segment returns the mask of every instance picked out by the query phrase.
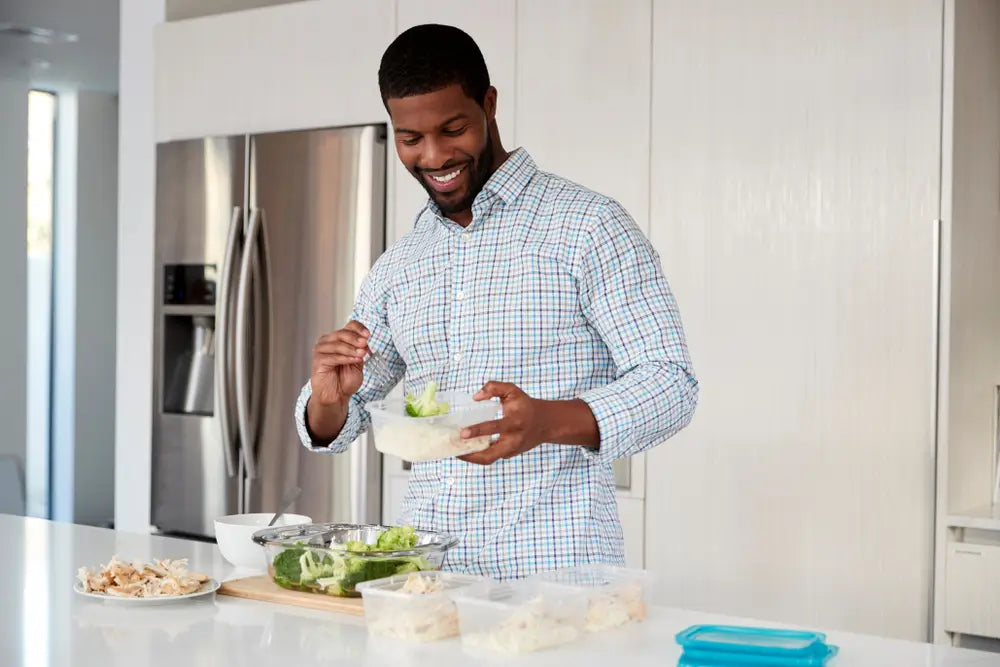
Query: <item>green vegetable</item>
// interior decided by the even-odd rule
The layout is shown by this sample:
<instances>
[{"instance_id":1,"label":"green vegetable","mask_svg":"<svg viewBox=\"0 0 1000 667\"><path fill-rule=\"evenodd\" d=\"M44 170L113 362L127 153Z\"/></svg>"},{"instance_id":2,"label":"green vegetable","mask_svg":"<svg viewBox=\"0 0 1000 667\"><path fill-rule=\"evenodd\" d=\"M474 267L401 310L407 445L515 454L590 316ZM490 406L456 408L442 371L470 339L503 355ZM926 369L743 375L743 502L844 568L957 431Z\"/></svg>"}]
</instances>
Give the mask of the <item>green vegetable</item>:
<instances>
[{"instance_id":1,"label":"green vegetable","mask_svg":"<svg viewBox=\"0 0 1000 667\"><path fill-rule=\"evenodd\" d=\"M304 549L287 549L278 554L273 561L274 577L276 581L280 578L292 583L296 584L300 581L301 573L300 559L304 553Z\"/></svg>"},{"instance_id":2,"label":"green vegetable","mask_svg":"<svg viewBox=\"0 0 1000 667\"><path fill-rule=\"evenodd\" d=\"M409 526L396 526L383 531L373 545L358 540L330 547L342 551L343 555L332 555L322 550L295 547L284 550L276 556L273 562L273 580L280 586L291 589L304 590L317 590L331 595L344 596L357 596L355 585L364 581L388 577L393 575L431 569L431 563L422 556L409 556L393 558L355 556L351 554L378 551L399 551L415 548L418 538L415 529Z\"/></svg>"},{"instance_id":3,"label":"green vegetable","mask_svg":"<svg viewBox=\"0 0 1000 667\"><path fill-rule=\"evenodd\" d=\"M375 546L375 550L386 551L395 551L411 549L417 545L418 537L414 528L410 526L394 526L381 533L377 539Z\"/></svg>"},{"instance_id":4,"label":"green vegetable","mask_svg":"<svg viewBox=\"0 0 1000 667\"><path fill-rule=\"evenodd\" d=\"M425 388L424 392L419 398L415 398L412 393L406 395L405 399L406 403L406 410L407 414L413 417L428 417L447 414L449 411L449 405L445 402L439 402L435 400L437 385L436 381L430 381Z\"/></svg>"}]
</instances>

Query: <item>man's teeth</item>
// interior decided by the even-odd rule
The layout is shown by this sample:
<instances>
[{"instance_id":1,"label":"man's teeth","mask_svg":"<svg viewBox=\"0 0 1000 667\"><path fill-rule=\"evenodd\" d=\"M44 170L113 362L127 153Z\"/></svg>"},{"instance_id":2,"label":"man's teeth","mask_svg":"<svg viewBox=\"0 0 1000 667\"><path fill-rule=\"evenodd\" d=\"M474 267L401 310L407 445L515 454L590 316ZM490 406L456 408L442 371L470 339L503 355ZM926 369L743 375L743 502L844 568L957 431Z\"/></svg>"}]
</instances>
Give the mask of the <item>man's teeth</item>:
<instances>
[{"instance_id":1,"label":"man's teeth","mask_svg":"<svg viewBox=\"0 0 1000 667\"><path fill-rule=\"evenodd\" d=\"M442 176L431 176L434 180L440 183L445 183L449 182L458 176L463 169L460 168L452 172Z\"/></svg>"}]
</instances>

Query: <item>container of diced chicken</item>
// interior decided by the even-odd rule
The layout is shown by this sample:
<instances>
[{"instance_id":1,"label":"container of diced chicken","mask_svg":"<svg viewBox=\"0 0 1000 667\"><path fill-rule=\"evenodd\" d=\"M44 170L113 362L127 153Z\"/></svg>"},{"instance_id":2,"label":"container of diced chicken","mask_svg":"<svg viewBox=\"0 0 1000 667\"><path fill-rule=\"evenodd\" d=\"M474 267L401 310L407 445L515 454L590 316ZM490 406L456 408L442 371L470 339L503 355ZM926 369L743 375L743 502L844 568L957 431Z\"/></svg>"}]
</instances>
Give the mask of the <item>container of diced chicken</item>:
<instances>
[{"instance_id":1,"label":"container of diced chicken","mask_svg":"<svg viewBox=\"0 0 1000 667\"><path fill-rule=\"evenodd\" d=\"M430 382L420 397L409 395L404 398L371 401L364 407L371 417L372 433L376 450L412 462L455 457L481 451L489 447L492 439L487 435L463 440L460 434L462 429L475 424L495 420L501 413L501 406L494 400L475 401L471 395L458 392L436 392L436 383Z\"/></svg>"},{"instance_id":2,"label":"container of diced chicken","mask_svg":"<svg viewBox=\"0 0 1000 667\"><path fill-rule=\"evenodd\" d=\"M587 597L585 627L588 632L596 632L644 620L646 616L646 591L649 585L649 575L646 571L600 564L590 564L552 570L537 573L528 579L532 581L565 586L585 593Z\"/></svg>"},{"instance_id":3,"label":"container of diced chicken","mask_svg":"<svg viewBox=\"0 0 1000 667\"><path fill-rule=\"evenodd\" d=\"M585 635L586 597L579 589L536 581L519 580L505 581L488 580L457 590L453 596L459 612L461 641L465 649L502 654L523 654L568 644L578 640Z\"/></svg>"},{"instance_id":4,"label":"container of diced chicken","mask_svg":"<svg viewBox=\"0 0 1000 667\"><path fill-rule=\"evenodd\" d=\"M465 587L481 582L483 578L477 576L437 571L426 571L399 575L358 584L357 589L362 595L366 622L369 632L372 636L420 642L438 641L459 635L459 616L453 597L455 592Z\"/></svg>"}]
</instances>

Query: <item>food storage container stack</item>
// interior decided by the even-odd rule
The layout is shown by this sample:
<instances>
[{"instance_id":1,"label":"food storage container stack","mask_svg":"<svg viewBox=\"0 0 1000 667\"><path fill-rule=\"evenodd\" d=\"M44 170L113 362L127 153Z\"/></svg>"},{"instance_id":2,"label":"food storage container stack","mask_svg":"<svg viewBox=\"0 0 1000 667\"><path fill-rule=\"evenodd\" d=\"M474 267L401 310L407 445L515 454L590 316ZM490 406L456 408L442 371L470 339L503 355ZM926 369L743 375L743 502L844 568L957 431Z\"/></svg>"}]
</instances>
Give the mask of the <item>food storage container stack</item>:
<instances>
[{"instance_id":1,"label":"food storage container stack","mask_svg":"<svg viewBox=\"0 0 1000 667\"><path fill-rule=\"evenodd\" d=\"M606 565L591 564L542 572L532 576L530 580L571 587L581 591L587 596L587 609L585 623L586 630L590 632L602 631L629 623L643 621L646 617L647 593L650 583L650 575L646 571Z\"/></svg>"},{"instance_id":2,"label":"food storage container stack","mask_svg":"<svg viewBox=\"0 0 1000 667\"><path fill-rule=\"evenodd\" d=\"M575 642L583 638L586 612L586 597L572 588L533 581L499 581L490 580L456 590L454 597L459 612L461 641L466 650L511 654L522 654Z\"/></svg>"},{"instance_id":3,"label":"food storage container stack","mask_svg":"<svg viewBox=\"0 0 1000 667\"><path fill-rule=\"evenodd\" d=\"M459 614L452 595L460 589L484 581L481 577L455 573L426 571L397 575L383 579L361 583L356 588L362 595L367 628L372 636L423 642L442 640L459 635Z\"/></svg>"}]
</instances>

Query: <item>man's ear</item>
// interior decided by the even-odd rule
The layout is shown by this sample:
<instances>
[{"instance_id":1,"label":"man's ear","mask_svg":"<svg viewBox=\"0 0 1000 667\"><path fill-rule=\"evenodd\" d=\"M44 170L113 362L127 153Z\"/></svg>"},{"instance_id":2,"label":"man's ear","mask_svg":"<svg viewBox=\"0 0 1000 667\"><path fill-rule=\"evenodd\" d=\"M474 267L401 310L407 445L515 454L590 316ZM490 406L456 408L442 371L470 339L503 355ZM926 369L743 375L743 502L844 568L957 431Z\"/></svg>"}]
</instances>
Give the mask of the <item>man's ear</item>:
<instances>
[{"instance_id":1,"label":"man's ear","mask_svg":"<svg viewBox=\"0 0 1000 667\"><path fill-rule=\"evenodd\" d=\"M496 116L497 100L497 90L494 86L490 86L484 96L483 103L483 107L487 117L487 121L490 122L494 121Z\"/></svg>"}]
</instances>

